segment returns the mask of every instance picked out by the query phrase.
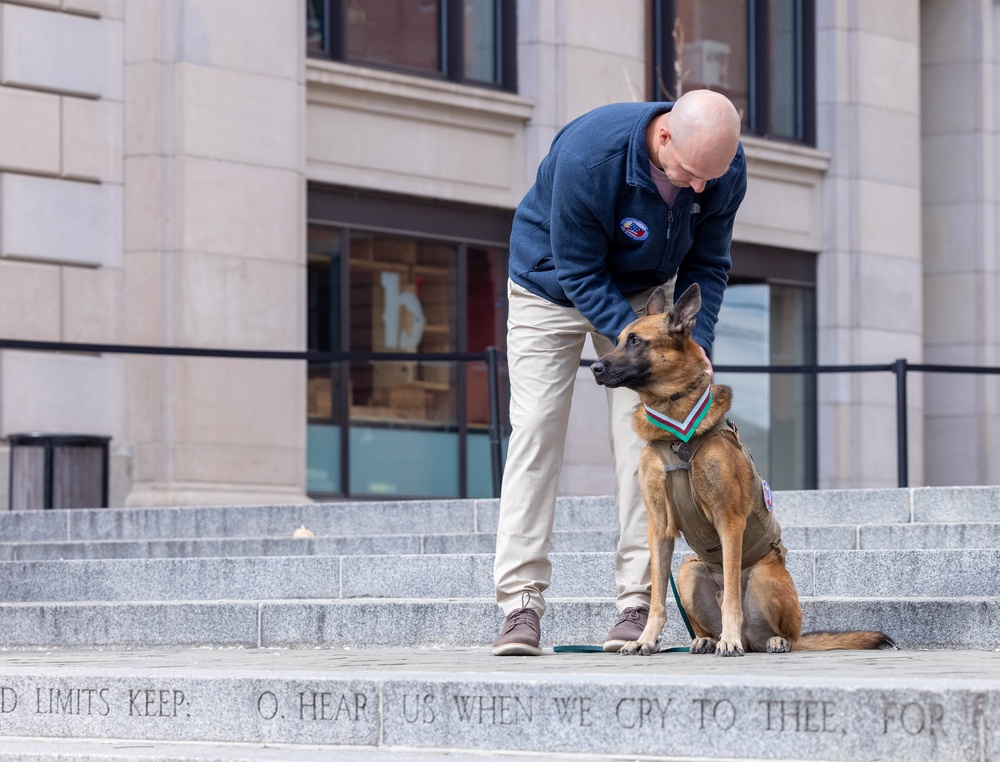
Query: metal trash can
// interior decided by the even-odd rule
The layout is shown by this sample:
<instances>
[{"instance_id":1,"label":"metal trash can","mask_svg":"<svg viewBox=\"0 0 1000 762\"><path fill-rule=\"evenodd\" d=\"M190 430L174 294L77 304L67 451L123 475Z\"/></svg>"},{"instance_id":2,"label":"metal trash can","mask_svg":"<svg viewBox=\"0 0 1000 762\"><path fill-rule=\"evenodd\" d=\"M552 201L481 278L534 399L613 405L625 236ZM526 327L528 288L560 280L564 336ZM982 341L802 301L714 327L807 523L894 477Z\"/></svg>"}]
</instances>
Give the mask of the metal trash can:
<instances>
[{"instance_id":1,"label":"metal trash can","mask_svg":"<svg viewBox=\"0 0 1000 762\"><path fill-rule=\"evenodd\" d=\"M9 509L14 510L31 510L108 507L109 449L110 436L95 435L25 433L9 435L10 451L10 489Z\"/></svg>"}]
</instances>

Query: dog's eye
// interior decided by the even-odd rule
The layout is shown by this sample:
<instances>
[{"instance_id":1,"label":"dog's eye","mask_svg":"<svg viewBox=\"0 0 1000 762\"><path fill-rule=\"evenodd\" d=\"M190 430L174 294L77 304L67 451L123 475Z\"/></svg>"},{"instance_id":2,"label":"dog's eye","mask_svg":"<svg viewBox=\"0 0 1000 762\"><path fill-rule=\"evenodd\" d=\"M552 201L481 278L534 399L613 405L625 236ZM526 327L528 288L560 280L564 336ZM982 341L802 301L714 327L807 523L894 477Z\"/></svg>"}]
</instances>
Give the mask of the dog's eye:
<instances>
[{"instance_id":1,"label":"dog's eye","mask_svg":"<svg viewBox=\"0 0 1000 762\"><path fill-rule=\"evenodd\" d=\"M627 339L627 344L634 346L641 344L641 340L634 334L630 334Z\"/></svg>"}]
</instances>

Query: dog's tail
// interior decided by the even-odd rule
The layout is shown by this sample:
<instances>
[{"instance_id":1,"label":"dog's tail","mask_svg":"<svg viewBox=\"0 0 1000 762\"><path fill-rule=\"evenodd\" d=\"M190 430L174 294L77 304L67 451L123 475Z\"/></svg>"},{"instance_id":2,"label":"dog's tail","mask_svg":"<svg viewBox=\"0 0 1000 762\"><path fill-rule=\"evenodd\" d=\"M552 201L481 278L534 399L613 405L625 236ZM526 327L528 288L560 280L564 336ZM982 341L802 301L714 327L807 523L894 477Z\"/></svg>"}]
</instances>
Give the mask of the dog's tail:
<instances>
[{"instance_id":1,"label":"dog's tail","mask_svg":"<svg viewBox=\"0 0 1000 762\"><path fill-rule=\"evenodd\" d=\"M848 631L842 632L819 631L802 634L791 650L802 651L863 650L896 649L896 645L891 637L881 632L873 631Z\"/></svg>"}]
</instances>

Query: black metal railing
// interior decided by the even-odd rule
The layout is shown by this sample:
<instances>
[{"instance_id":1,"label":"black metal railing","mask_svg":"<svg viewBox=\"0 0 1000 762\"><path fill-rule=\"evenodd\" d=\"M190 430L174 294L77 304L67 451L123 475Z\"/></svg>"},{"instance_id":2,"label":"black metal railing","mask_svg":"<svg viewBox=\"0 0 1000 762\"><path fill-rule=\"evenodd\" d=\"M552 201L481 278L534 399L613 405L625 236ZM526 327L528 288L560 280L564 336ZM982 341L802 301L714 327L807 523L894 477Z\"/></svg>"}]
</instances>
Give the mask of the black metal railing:
<instances>
[{"instance_id":1,"label":"black metal railing","mask_svg":"<svg viewBox=\"0 0 1000 762\"><path fill-rule=\"evenodd\" d=\"M987 374L1000 375L1000 367L909 363L905 358L900 358L889 364L846 365L758 366L717 365L713 367L716 373L743 373L794 374L813 375L835 373L857 373L890 372L894 374L896 393L897 464L897 482L899 487L909 486L908 469L907 379L909 372L969 374Z\"/></svg>"},{"instance_id":2,"label":"black metal railing","mask_svg":"<svg viewBox=\"0 0 1000 762\"><path fill-rule=\"evenodd\" d=\"M485 352L414 353L408 352L366 352L276 351L172 347L39 341L0 339L0 349L87 353L300 361L312 363L389 362L395 361L428 362L485 363L488 369L489 425L492 488L495 497L499 497L503 468L502 446L503 423L500 367L507 357L495 347L488 347ZM715 365L715 373L751 373L817 375L836 373L891 373L895 376L896 398L897 480L899 487L908 487L907 379L910 372L989 375L1000 375L1000 367L911 363L903 357L889 364L764 366L754 365ZM582 366L590 365L593 361L581 361Z\"/></svg>"}]
</instances>

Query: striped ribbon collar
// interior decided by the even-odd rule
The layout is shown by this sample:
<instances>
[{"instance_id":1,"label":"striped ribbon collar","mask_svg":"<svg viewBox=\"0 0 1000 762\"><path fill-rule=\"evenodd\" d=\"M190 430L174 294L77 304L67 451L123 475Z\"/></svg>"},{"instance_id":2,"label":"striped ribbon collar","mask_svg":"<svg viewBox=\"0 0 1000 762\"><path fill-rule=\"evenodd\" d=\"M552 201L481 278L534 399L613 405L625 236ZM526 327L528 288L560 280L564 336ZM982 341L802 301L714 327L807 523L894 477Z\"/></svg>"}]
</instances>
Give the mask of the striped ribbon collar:
<instances>
[{"instance_id":1,"label":"striped ribbon collar","mask_svg":"<svg viewBox=\"0 0 1000 762\"><path fill-rule=\"evenodd\" d=\"M694 435L694 433L710 409L712 403L711 384L710 384L684 421L678 421L655 410L644 404L645 412L647 420L654 425L674 435L684 442L688 442Z\"/></svg>"}]
</instances>

